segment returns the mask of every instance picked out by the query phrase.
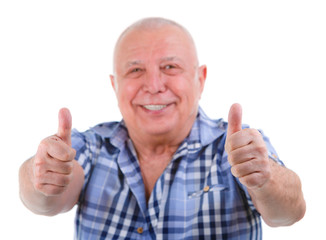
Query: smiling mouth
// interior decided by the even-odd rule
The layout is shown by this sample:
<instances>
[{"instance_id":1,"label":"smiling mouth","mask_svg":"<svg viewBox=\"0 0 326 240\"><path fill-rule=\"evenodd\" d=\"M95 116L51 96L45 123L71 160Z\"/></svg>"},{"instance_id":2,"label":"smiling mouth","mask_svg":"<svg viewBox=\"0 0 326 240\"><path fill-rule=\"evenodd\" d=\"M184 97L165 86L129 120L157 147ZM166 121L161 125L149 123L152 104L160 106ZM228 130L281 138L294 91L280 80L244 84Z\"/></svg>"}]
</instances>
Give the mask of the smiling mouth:
<instances>
[{"instance_id":1,"label":"smiling mouth","mask_svg":"<svg viewBox=\"0 0 326 240\"><path fill-rule=\"evenodd\" d=\"M144 108L148 110L154 111L158 111L161 110L167 106L168 105L143 105Z\"/></svg>"}]
</instances>

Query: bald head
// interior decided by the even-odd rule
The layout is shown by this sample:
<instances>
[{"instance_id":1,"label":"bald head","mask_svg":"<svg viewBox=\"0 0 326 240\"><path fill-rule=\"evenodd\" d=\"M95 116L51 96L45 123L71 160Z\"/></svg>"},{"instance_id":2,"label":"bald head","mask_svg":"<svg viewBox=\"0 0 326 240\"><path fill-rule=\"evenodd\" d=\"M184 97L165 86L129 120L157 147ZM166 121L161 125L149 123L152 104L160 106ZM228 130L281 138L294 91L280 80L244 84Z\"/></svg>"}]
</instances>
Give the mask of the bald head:
<instances>
[{"instance_id":1,"label":"bald head","mask_svg":"<svg viewBox=\"0 0 326 240\"><path fill-rule=\"evenodd\" d=\"M175 26L186 33L192 41L192 38L190 34L183 26L179 24L174 21L168 19L156 17L152 17L154 18L147 18L141 19L131 25L124 31L122 33L119 38L117 44L121 38L130 31L133 30L141 29L144 30L153 30L161 28L165 26Z\"/></svg>"},{"instance_id":2,"label":"bald head","mask_svg":"<svg viewBox=\"0 0 326 240\"><path fill-rule=\"evenodd\" d=\"M114 70L117 63L117 59L116 57L118 53L121 49L120 48L120 44L126 36L135 31L156 31L166 27L173 27L177 29L185 35L188 39L192 46L192 47L193 48L188 50L193 50L195 54L197 60L197 53L194 41L191 35L188 30L181 25L177 23L174 21L168 19L156 17L151 17L153 18L147 18L141 19L131 25L122 32L116 43L114 51Z\"/></svg>"}]
</instances>

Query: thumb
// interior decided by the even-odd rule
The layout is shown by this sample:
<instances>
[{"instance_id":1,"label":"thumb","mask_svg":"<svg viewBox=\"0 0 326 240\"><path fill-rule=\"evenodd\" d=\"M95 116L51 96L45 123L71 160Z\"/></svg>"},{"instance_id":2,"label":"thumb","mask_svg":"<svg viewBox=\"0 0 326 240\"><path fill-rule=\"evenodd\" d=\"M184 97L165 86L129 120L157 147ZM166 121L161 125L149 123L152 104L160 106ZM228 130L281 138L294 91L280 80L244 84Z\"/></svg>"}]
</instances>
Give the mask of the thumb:
<instances>
[{"instance_id":1,"label":"thumb","mask_svg":"<svg viewBox=\"0 0 326 240\"><path fill-rule=\"evenodd\" d=\"M61 108L58 115L59 121L59 125L57 135L59 137L68 145L71 146L71 135L72 121L72 117L70 113L69 109L65 108Z\"/></svg>"},{"instance_id":2,"label":"thumb","mask_svg":"<svg viewBox=\"0 0 326 240\"><path fill-rule=\"evenodd\" d=\"M240 104L236 103L231 106L228 117L228 123L227 136L229 136L236 132L242 130L242 108Z\"/></svg>"}]
</instances>

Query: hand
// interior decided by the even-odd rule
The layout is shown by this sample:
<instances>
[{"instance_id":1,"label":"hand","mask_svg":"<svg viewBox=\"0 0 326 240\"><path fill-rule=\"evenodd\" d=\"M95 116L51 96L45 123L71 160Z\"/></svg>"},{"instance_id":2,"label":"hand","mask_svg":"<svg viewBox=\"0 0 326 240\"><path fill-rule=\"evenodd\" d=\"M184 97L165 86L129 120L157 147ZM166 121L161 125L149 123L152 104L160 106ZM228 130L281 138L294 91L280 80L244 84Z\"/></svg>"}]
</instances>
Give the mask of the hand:
<instances>
[{"instance_id":1,"label":"hand","mask_svg":"<svg viewBox=\"0 0 326 240\"><path fill-rule=\"evenodd\" d=\"M64 108L59 111L59 125L57 134L44 139L39 146L33 162L33 184L35 189L47 196L54 196L63 193L71 181L72 179L73 161L76 154L75 150L71 146L71 134L72 118L68 109Z\"/></svg>"},{"instance_id":2,"label":"hand","mask_svg":"<svg viewBox=\"0 0 326 240\"><path fill-rule=\"evenodd\" d=\"M271 177L270 161L268 157L268 153L267 148L260 132L255 129L242 129L242 107L238 104L233 104L229 110L227 137L226 140L225 149L228 154L228 160L231 166L231 171L233 175L239 179L239 181L249 189L261 188Z\"/></svg>"}]
</instances>

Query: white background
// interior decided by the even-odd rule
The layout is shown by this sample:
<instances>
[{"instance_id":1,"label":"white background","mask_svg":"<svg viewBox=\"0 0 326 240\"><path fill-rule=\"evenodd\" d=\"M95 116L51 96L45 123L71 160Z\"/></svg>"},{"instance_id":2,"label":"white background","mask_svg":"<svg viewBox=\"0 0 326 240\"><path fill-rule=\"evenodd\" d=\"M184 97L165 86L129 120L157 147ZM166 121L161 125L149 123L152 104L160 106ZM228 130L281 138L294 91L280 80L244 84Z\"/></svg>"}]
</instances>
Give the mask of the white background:
<instances>
[{"instance_id":1,"label":"white background","mask_svg":"<svg viewBox=\"0 0 326 240\"><path fill-rule=\"evenodd\" d=\"M326 116L325 112L326 48L326 7L324 1L202 1L177 1L171 0L149 1L50 1L42 0L18 1L0 1L0 95L1 113L0 124L2 128L0 141L1 159L0 189L1 239L42 239L73 239L74 211L51 218L33 215L20 203L18 192L18 170L23 161L34 154L41 139L56 132L57 126L57 111L64 106L70 108L73 118L73 127L82 130L104 121L121 120L113 90L110 85L109 75L112 71L112 51L117 37L124 28L140 18L154 16L170 18L184 25L192 34L197 44L201 64L208 64L208 77L201 104L211 118L226 118L231 104L238 101L243 107L243 121L256 128L261 128L270 139L283 161L301 177L308 211L302 221L290 227L273 229L264 225L264 239L322 239L325 235L326 196L325 185L325 134Z\"/></svg>"}]
</instances>

